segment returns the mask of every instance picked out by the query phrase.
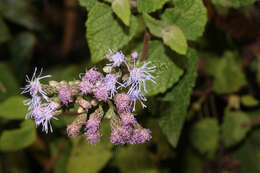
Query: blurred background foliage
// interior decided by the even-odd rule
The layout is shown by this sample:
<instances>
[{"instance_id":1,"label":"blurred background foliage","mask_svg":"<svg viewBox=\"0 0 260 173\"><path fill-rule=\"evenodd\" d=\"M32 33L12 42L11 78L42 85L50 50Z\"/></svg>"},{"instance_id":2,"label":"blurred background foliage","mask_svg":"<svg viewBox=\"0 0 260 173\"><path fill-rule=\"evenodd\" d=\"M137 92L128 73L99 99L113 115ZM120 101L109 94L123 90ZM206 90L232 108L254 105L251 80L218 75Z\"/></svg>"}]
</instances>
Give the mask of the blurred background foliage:
<instances>
[{"instance_id":1,"label":"blurred background foliage","mask_svg":"<svg viewBox=\"0 0 260 173\"><path fill-rule=\"evenodd\" d=\"M60 173L89 173L104 172L123 173L222 173L260 173L260 107L259 103L260 71L260 1L254 0L103 0L0 0L0 172L7 173L47 172ZM82 136L73 139L67 138L66 125L74 120L74 116L63 116L53 121L54 133L45 134L36 128L32 120L24 120L28 108L22 104L27 97L20 95L21 89L25 84L25 75L31 75L35 67L44 68L44 74L51 74L54 80L75 80L87 67L104 65L104 56L109 48L122 50L127 53L137 50L142 54L147 53L147 58L155 63L159 70L157 81L160 87L148 84L148 108L142 111L138 110L138 117L144 126L151 129L153 138L150 142L140 145L113 146L109 141L110 127L106 119L102 123L102 141L95 146L89 145ZM143 44L147 44L149 50L142 49Z\"/></svg>"}]
</instances>

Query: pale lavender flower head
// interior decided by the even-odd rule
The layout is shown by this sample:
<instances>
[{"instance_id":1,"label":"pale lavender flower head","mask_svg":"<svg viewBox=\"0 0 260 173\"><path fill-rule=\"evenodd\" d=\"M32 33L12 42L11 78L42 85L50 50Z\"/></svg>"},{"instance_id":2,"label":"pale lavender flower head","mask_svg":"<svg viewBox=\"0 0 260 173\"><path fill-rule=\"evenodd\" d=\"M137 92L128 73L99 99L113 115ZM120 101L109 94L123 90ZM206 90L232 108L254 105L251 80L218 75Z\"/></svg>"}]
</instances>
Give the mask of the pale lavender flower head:
<instances>
[{"instance_id":1,"label":"pale lavender flower head","mask_svg":"<svg viewBox=\"0 0 260 173\"><path fill-rule=\"evenodd\" d=\"M53 131L52 128L50 121L52 119L56 119L58 118L54 117L54 112L55 110L50 106L46 103L41 105L40 105L36 107L28 114L27 113L27 117L30 117L34 119L36 124L36 126L42 125L42 130L48 133L48 132L50 128L51 133Z\"/></svg>"},{"instance_id":2,"label":"pale lavender flower head","mask_svg":"<svg viewBox=\"0 0 260 173\"><path fill-rule=\"evenodd\" d=\"M97 71L95 67L93 68L92 68L89 70L87 70L82 80L85 81L86 81L86 80L91 82L94 83L98 81L98 79L99 81L102 75L101 73Z\"/></svg>"},{"instance_id":3,"label":"pale lavender flower head","mask_svg":"<svg viewBox=\"0 0 260 173\"><path fill-rule=\"evenodd\" d=\"M119 112L126 111L130 111L131 108L130 103L131 105L131 100L129 96L125 93L118 93L120 94L116 94L114 100L117 108Z\"/></svg>"},{"instance_id":4,"label":"pale lavender flower head","mask_svg":"<svg viewBox=\"0 0 260 173\"><path fill-rule=\"evenodd\" d=\"M152 136L151 135L150 136L151 132L149 129L141 128L143 127L135 129L134 130L133 135L130 141L132 141L129 143L133 144L135 143L142 144L150 140L151 140Z\"/></svg>"},{"instance_id":5,"label":"pale lavender flower head","mask_svg":"<svg viewBox=\"0 0 260 173\"><path fill-rule=\"evenodd\" d=\"M101 135L99 131L97 131L93 133L91 131L87 131L86 133L85 131L85 135L88 142L93 145L100 141Z\"/></svg>"},{"instance_id":6,"label":"pale lavender flower head","mask_svg":"<svg viewBox=\"0 0 260 173\"><path fill-rule=\"evenodd\" d=\"M108 90L103 86L105 85L101 85L99 86L95 89L94 94L95 98L99 101L107 101L108 97L109 99L109 94Z\"/></svg>"},{"instance_id":7,"label":"pale lavender flower head","mask_svg":"<svg viewBox=\"0 0 260 173\"><path fill-rule=\"evenodd\" d=\"M134 90L130 93L129 94L130 100L131 98L131 103L134 103L133 107L133 111L135 111L136 103L137 99L141 104L144 109L146 106L143 102L143 101L147 101L147 100L144 96L141 91L136 89L137 90Z\"/></svg>"},{"instance_id":8,"label":"pale lavender flower head","mask_svg":"<svg viewBox=\"0 0 260 173\"><path fill-rule=\"evenodd\" d=\"M109 92L109 98L111 99L115 94L117 92L116 83L118 83L117 80L118 76L115 74L108 74L103 78L104 84L105 85L103 85L105 89Z\"/></svg>"},{"instance_id":9,"label":"pale lavender flower head","mask_svg":"<svg viewBox=\"0 0 260 173\"><path fill-rule=\"evenodd\" d=\"M42 100L40 96L36 95L35 95L30 99L28 99L23 102L24 104L24 105L28 106L28 110L32 110L37 107L41 105ZM28 113L26 116L26 118L27 120L30 116Z\"/></svg>"},{"instance_id":10,"label":"pale lavender flower head","mask_svg":"<svg viewBox=\"0 0 260 173\"><path fill-rule=\"evenodd\" d=\"M120 123L124 126L134 125L137 121L136 120L134 116L135 115L130 112L124 112L120 114L120 119L121 117Z\"/></svg>"},{"instance_id":11,"label":"pale lavender flower head","mask_svg":"<svg viewBox=\"0 0 260 173\"><path fill-rule=\"evenodd\" d=\"M60 88L58 92L59 97L61 100L63 104L68 104L68 103L73 101L72 98L72 91L70 87L71 86L64 86L60 87Z\"/></svg>"},{"instance_id":12,"label":"pale lavender flower head","mask_svg":"<svg viewBox=\"0 0 260 173\"><path fill-rule=\"evenodd\" d=\"M111 143L118 145L119 144L124 144L128 142L131 138L132 134L130 133L132 133L132 129L131 127L123 126L119 126L117 127L112 129L111 135L110 138Z\"/></svg>"},{"instance_id":13,"label":"pale lavender flower head","mask_svg":"<svg viewBox=\"0 0 260 173\"><path fill-rule=\"evenodd\" d=\"M86 94L91 93L93 88L94 88L94 83L93 85L90 81L86 80L83 80L79 85L80 89L83 94Z\"/></svg>"},{"instance_id":14,"label":"pale lavender flower head","mask_svg":"<svg viewBox=\"0 0 260 173\"><path fill-rule=\"evenodd\" d=\"M132 59L136 60L138 57L138 51L137 53L136 51L131 54Z\"/></svg>"},{"instance_id":15,"label":"pale lavender flower head","mask_svg":"<svg viewBox=\"0 0 260 173\"><path fill-rule=\"evenodd\" d=\"M28 84L24 87L26 88L22 88L23 90L21 94L27 93L29 92L31 96L34 96L38 94L39 93L41 94L44 99L48 101L48 97L46 93L44 92L42 88L42 83L41 85L40 80L46 78L51 77L51 75L41 76L42 74L42 68L39 75L37 76L36 77L37 69L36 67L35 70L31 79L26 75L26 81Z\"/></svg>"},{"instance_id":16,"label":"pale lavender flower head","mask_svg":"<svg viewBox=\"0 0 260 173\"><path fill-rule=\"evenodd\" d=\"M110 58L110 62L112 63L108 65L112 65L112 67L118 67L123 63L125 62L125 57L123 53L121 52L116 52L116 53L111 55Z\"/></svg>"},{"instance_id":17,"label":"pale lavender flower head","mask_svg":"<svg viewBox=\"0 0 260 173\"><path fill-rule=\"evenodd\" d=\"M146 93L146 80L149 80L155 83L154 79L156 78L150 74L153 72L155 72L155 66L150 66L152 67L147 66L152 62L148 61L150 62L146 62L140 67L136 67L135 63L134 66L134 68L130 71L130 75L128 79L126 80L124 84L126 87L130 86L130 88L128 92L128 94L130 94L135 90L139 90L141 93L142 86L144 90Z\"/></svg>"},{"instance_id":18,"label":"pale lavender flower head","mask_svg":"<svg viewBox=\"0 0 260 173\"><path fill-rule=\"evenodd\" d=\"M100 117L95 114L91 114L89 119L86 123L86 127L88 130L88 132L92 132L93 133L99 130L101 121L101 117Z\"/></svg>"}]
</instances>

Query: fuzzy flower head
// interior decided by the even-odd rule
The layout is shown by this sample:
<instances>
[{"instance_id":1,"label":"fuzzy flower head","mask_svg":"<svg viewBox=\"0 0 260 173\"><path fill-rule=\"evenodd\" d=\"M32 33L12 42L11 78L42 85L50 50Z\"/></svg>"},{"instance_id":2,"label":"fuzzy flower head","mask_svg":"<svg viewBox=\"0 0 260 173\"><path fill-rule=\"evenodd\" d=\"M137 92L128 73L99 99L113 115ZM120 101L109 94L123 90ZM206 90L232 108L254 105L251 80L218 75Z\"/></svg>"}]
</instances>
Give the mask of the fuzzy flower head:
<instances>
[{"instance_id":1,"label":"fuzzy flower head","mask_svg":"<svg viewBox=\"0 0 260 173\"><path fill-rule=\"evenodd\" d=\"M60 87L58 94L60 99L61 99L62 103L67 105L68 103L73 101L72 98L72 91L70 87L71 86L65 86L67 85Z\"/></svg>"},{"instance_id":2,"label":"fuzzy flower head","mask_svg":"<svg viewBox=\"0 0 260 173\"><path fill-rule=\"evenodd\" d=\"M52 128L50 121L53 117L53 119L57 119L54 115L55 111L53 107L48 105L47 103L39 105L33 109L30 113L26 115L27 118L30 117L34 119L36 124L36 126L42 125L42 130L48 133L49 129L50 129L51 133L53 131Z\"/></svg>"},{"instance_id":3,"label":"fuzzy flower head","mask_svg":"<svg viewBox=\"0 0 260 173\"><path fill-rule=\"evenodd\" d=\"M123 53L121 52L117 52L114 54L113 55L111 49L109 55L109 59L111 63L112 64L107 64L110 65L113 67L118 67L123 63L125 62L125 57Z\"/></svg>"},{"instance_id":4,"label":"fuzzy flower head","mask_svg":"<svg viewBox=\"0 0 260 173\"><path fill-rule=\"evenodd\" d=\"M114 99L116 106L119 112L126 111L130 111L131 105L130 107L131 101L131 100L129 96L125 93L119 93L118 95L117 93Z\"/></svg>"},{"instance_id":5,"label":"fuzzy flower head","mask_svg":"<svg viewBox=\"0 0 260 173\"><path fill-rule=\"evenodd\" d=\"M91 131L87 131L86 133L85 131L85 135L88 142L93 145L100 141L101 135L99 131L97 131L93 133Z\"/></svg>"},{"instance_id":6,"label":"fuzzy flower head","mask_svg":"<svg viewBox=\"0 0 260 173\"><path fill-rule=\"evenodd\" d=\"M94 83L98 81L98 79L99 81L102 75L101 73L97 71L95 67L94 67L89 70L87 70L82 80L85 81L91 81L89 82Z\"/></svg>"},{"instance_id":7,"label":"fuzzy flower head","mask_svg":"<svg viewBox=\"0 0 260 173\"><path fill-rule=\"evenodd\" d=\"M138 53L136 51L131 54L132 59L137 60L138 56Z\"/></svg>"},{"instance_id":8,"label":"fuzzy flower head","mask_svg":"<svg viewBox=\"0 0 260 173\"><path fill-rule=\"evenodd\" d=\"M117 91L116 84L118 83L117 80L118 76L115 74L108 74L103 78L104 84L105 89L109 92L109 97L110 99L114 96Z\"/></svg>"},{"instance_id":9,"label":"fuzzy flower head","mask_svg":"<svg viewBox=\"0 0 260 173\"><path fill-rule=\"evenodd\" d=\"M86 127L88 130L89 131L95 132L99 130L101 121L101 117L100 117L95 114L91 114L89 119L86 123Z\"/></svg>"},{"instance_id":10,"label":"fuzzy flower head","mask_svg":"<svg viewBox=\"0 0 260 173\"><path fill-rule=\"evenodd\" d=\"M143 127L135 129L130 143L135 144L133 143L142 144L150 140L151 140L152 136L151 135L150 136L151 132L149 129L141 128Z\"/></svg>"},{"instance_id":11,"label":"fuzzy flower head","mask_svg":"<svg viewBox=\"0 0 260 173\"><path fill-rule=\"evenodd\" d=\"M140 90L136 89L134 90L133 91L129 93L129 96L131 100L131 103L133 103L133 111L135 111L136 103L138 101L139 101L144 109L146 106L143 102L143 101L147 101L147 100L144 96Z\"/></svg>"},{"instance_id":12,"label":"fuzzy flower head","mask_svg":"<svg viewBox=\"0 0 260 173\"><path fill-rule=\"evenodd\" d=\"M130 112L124 112L120 114L120 119L121 117L120 123L124 126L133 125L137 122L134 116L135 115Z\"/></svg>"},{"instance_id":13,"label":"fuzzy flower head","mask_svg":"<svg viewBox=\"0 0 260 173\"><path fill-rule=\"evenodd\" d=\"M118 145L119 144L126 144L131 138L131 133L132 129L125 126L119 126L117 127L112 129L111 135L110 138L111 143Z\"/></svg>"},{"instance_id":14,"label":"fuzzy flower head","mask_svg":"<svg viewBox=\"0 0 260 173\"><path fill-rule=\"evenodd\" d=\"M91 93L93 88L94 88L94 83L93 85L90 81L86 80L83 80L79 85L80 89L83 94L86 94Z\"/></svg>"},{"instance_id":15,"label":"fuzzy flower head","mask_svg":"<svg viewBox=\"0 0 260 173\"><path fill-rule=\"evenodd\" d=\"M42 101L41 97L37 95L34 96L30 99L28 99L23 102L24 104L24 105L28 106L28 110L32 110L40 105ZM30 113L26 115L26 119L28 119L30 117Z\"/></svg>"},{"instance_id":16,"label":"fuzzy flower head","mask_svg":"<svg viewBox=\"0 0 260 173\"><path fill-rule=\"evenodd\" d=\"M107 101L109 97L109 91L106 89L107 88L103 86L105 85L100 85L97 87L96 88L94 92L94 94L95 98L99 101Z\"/></svg>"},{"instance_id":17,"label":"fuzzy flower head","mask_svg":"<svg viewBox=\"0 0 260 173\"><path fill-rule=\"evenodd\" d=\"M45 100L48 100L47 94L43 91L42 87L42 83L41 85L40 80L46 78L51 77L51 75L41 76L42 74L42 68L39 75L37 76L36 77L37 69L36 67L35 70L31 79L26 75L26 81L28 84L24 87L26 88L22 88L23 90L21 94L27 93L29 92L31 96L34 96L38 94L39 92Z\"/></svg>"},{"instance_id":18,"label":"fuzzy flower head","mask_svg":"<svg viewBox=\"0 0 260 173\"><path fill-rule=\"evenodd\" d=\"M136 67L135 63L134 66L134 68L130 71L130 75L128 79L125 82L125 87L130 86L128 93L129 94L135 90L137 90L141 91L142 86L143 88L146 93L146 82L147 80L151 81L155 83L154 79L156 78L150 74L153 72L155 72L155 66L150 66L152 67L147 66L152 62L148 61L150 62L146 62L140 67Z\"/></svg>"}]
</instances>

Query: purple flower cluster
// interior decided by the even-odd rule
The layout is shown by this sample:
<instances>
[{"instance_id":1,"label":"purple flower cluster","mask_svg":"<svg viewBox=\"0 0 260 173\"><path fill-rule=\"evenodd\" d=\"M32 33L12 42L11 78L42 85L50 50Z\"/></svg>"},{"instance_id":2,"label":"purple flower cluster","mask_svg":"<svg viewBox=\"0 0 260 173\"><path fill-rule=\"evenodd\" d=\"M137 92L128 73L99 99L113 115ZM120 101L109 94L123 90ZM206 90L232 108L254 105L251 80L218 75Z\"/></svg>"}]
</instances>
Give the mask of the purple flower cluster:
<instances>
[{"instance_id":1,"label":"purple flower cluster","mask_svg":"<svg viewBox=\"0 0 260 173\"><path fill-rule=\"evenodd\" d=\"M52 119L58 119L53 115L55 115L55 111L59 108L59 103L50 100L46 93L43 89L42 85L39 80L46 78L51 77L50 75L44 76L41 77L42 71L42 69L38 76L36 76L37 71L36 67L35 70L31 79L30 80L28 76L26 76L26 82L29 82L28 83L25 88L21 88L23 89L22 94L26 93L30 94L32 98L25 101L24 104L28 106L29 113L25 116L26 119L31 118L35 120L35 123L37 127L41 125L42 126L42 130L48 133L49 129L52 133L52 127L50 121ZM42 102L45 101L45 103Z\"/></svg>"},{"instance_id":2,"label":"purple flower cluster","mask_svg":"<svg viewBox=\"0 0 260 173\"><path fill-rule=\"evenodd\" d=\"M37 69L36 68L31 80L27 75L25 80L29 83L25 87L22 93L28 93L33 97L25 101L25 105L29 107L29 112L25 117L34 119L37 126L41 125L43 130L48 133L49 129L52 133L52 127L50 123L51 119L57 119L56 116L66 110L71 110L77 107L78 116L72 124L67 125L67 135L73 138L81 134L82 127L86 127L84 133L88 142L92 144L96 144L102 136L99 131L102 119L104 114L102 105L108 103L113 113L107 116L115 124L111 123L111 134L110 139L113 144L139 144L147 142L151 139L151 131L142 127L137 121L134 112L138 100L143 107L146 107L144 103L146 99L143 92L147 92L146 85L147 80L155 83L155 78L152 74L155 70L155 66L151 66L151 62L144 62L140 67L138 60L138 52L131 53L131 58L127 58L122 52L116 52L114 53L110 50L108 55L106 56L110 62L103 70L104 73L99 72L95 67L87 70L80 80L68 81L70 82L63 81L59 82L50 80L49 85L44 85L40 83L41 79L50 77L50 75L44 76L36 76ZM87 119L88 113L91 113ZM90 112L95 109L93 113Z\"/></svg>"},{"instance_id":3,"label":"purple flower cluster","mask_svg":"<svg viewBox=\"0 0 260 173\"><path fill-rule=\"evenodd\" d=\"M124 144L128 143L133 144L139 144L144 143L152 138L150 134L152 132L148 129L145 129L140 126L135 118L133 113L130 110L131 99L129 98L127 94L123 93L122 93L115 95L115 103L120 116L119 124L118 124L114 127L112 127L111 138L110 136L111 143L116 144Z\"/></svg>"}]
</instances>

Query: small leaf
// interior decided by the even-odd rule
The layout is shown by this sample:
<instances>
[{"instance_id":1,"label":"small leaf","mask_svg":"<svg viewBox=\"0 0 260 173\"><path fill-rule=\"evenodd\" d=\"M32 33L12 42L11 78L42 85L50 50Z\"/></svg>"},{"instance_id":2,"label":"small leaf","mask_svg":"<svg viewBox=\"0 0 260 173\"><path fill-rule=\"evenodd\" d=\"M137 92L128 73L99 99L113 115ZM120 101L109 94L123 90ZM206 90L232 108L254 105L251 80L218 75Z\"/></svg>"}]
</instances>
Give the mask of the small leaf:
<instances>
[{"instance_id":1,"label":"small leaf","mask_svg":"<svg viewBox=\"0 0 260 173\"><path fill-rule=\"evenodd\" d=\"M174 25L171 25L163 30L162 35L163 40L166 45L167 45L173 50L180 54L186 54L187 50L187 42L185 37L181 29L178 27Z\"/></svg>"},{"instance_id":2,"label":"small leaf","mask_svg":"<svg viewBox=\"0 0 260 173\"><path fill-rule=\"evenodd\" d=\"M245 137L247 133L250 129L250 127L243 126L243 123L245 123L249 122L250 119L247 114L246 114L242 112L227 112L224 117L224 121L221 127L222 135L223 140L225 147L229 147L233 146L238 143Z\"/></svg>"},{"instance_id":3,"label":"small leaf","mask_svg":"<svg viewBox=\"0 0 260 173\"><path fill-rule=\"evenodd\" d=\"M163 99L165 101L171 101L169 104L168 108L162 113L162 116L159 121L159 124L162 129L162 130L167 137L172 146L176 147L179 139L184 122L187 113L187 109L189 105L190 101L190 97L192 92L192 88L194 87L196 79L197 73L198 61L198 57L196 51L192 49L188 49L187 54L186 56L181 56L177 57L180 61L184 61L186 71L184 75L177 85L167 93Z\"/></svg>"},{"instance_id":4,"label":"small leaf","mask_svg":"<svg viewBox=\"0 0 260 173\"><path fill-rule=\"evenodd\" d=\"M149 16L149 15L145 13L143 14L143 18L144 20L146 25L149 29L152 34L158 37L162 37L162 35L163 29L168 25L162 21L158 20L155 19Z\"/></svg>"},{"instance_id":5,"label":"small leaf","mask_svg":"<svg viewBox=\"0 0 260 173\"><path fill-rule=\"evenodd\" d=\"M5 151L16 151L22 149L31 145L36 139L36 131L34 123L30 120L26 120L22 122L21 127L21 128L13 130L4 130L0 137L0 150Z\"/></svg>"},{"instance_id":6,"label":"small leaf","mask_svg":"<svg viewBox=\"0 0 260 173\"><path fill-rule=\"evenodd\" d=\"M87 142L85 136L83 135L72 140L73 144L73 146L69 159L67 171L69 172L78 173L82 173L82 169L84 172L91 173L95 173L101 170L106 164L112 156L112 152L111 151L112 145L109 140L109 129L110 127L109 122L104 122L103 120L101 128L101 134L103 135L100 142L95 145L92 145Z\"/></svg>"},{"instance_id":7,"label":"small leaf","mask_svg":"<svg viewBox=\"0 0 260 173\"><path fill-rule=\"evenodd\" d=\"M88 11L92 9L93 6L94 8L94 6L97 1L98 0L79 0L79 2L80 6L85 7Z\"/></svg>"},{"instance_id":8,"label":"small leaf","mask_svg":"<svg viewBox=\"0 0 260 173\"><path fill-rule=\"evenodd\" d=\"M241 97L241 102L244 106L251 107L257 106L259 104L258 100L257 100L253 97L249 95L245 95Z\"/></svg>"},{"instance_id":9,"label":"small leaf","mask_svg":"<svg viewBox=\"0 0 260 173\"><path fill-rule=\"evenodd\" d=\"M0 117L12 120L19 119L24 119L26 115L28 107L23 104L24 99L25 101L26 99L27 98L20 96L14 96L7 99L7 100L0 104Z\"/></svg>"},{"instance_id":10,"label":"small leaf","mask_svg":"<svg viewBox=\"0 0 260 173\"><path fill-rule=\"evenodd\" d=\"M219 137L219 127L217 122L216 119L209 118L205 118L205 119L199 121L195 123L191 130L190 135L190 141L195 148L203 154L208 153L215 153L217 149L218 145Z\"/></svg>"},{"instance_id":11,"label":"small leaf","mask_svg":"<svg viewBox=\"0 0 260 173\"><path fill-rule=\"evenodd\" d=\"M130 4L129 0L114 0L112 3L112 8L113 10L119 18L123 21L125 25L129 26L130 22L131 11L130 8Z\"/></svg>"},{"instance_id":12,"label":"small leaf","mask_svg":"<svg viewBox=\"0 0 260 173\"><path fill-rule=\"evenodd\" d=\"M137 0L137 9L139 12L148 13L153 12L157 10L162 8L163 6L168 0Z\"/></svg>"},{"instance_id":13,"label":"small leaf","mask_svg":"<svg viewBox=\"0 0 260 173\"><path fill-rule=\"evenodd\" d=\"M203 33L207 22L207 10L205 6L203 4L203 0L183 0L179 1L175 1L172 3L175 3L177 7L173 8L167 8L164 12L161 19L167 22L178 26L183 32L185 36L188 40L196 40L200 35L201 37Z\"/></svg>"},{"instance_id":14,"label":"small leaf","mask_svg":"<svg viewBox=\"0 0 260 173\"><path fill-rule=\"evenodd\" d=\"M245 75L242 71L240 67L240 63L236 56L238 56L234 53L229 51L226 51L221 58L213 57L207 57L205 60L205 67L206 69L214 78L213 84L213 88L217 93L222 94L233 92L235 92L238 90L247 83Z\"/></svg>"},{"instance_id":15,"label":"small leaf","mask_svg":"<svg viewBox=\"0 0 260 173\"><path fill-rule=\"evenodd\" d=\"M94 7L90 11L88 15L88 19L86 23L87 29L87 38L90 49L91 55L91 59L94 64L104 59L106 54L107 54L109 49L116 50L120 49L128 43L133 37L137 29L137 19L133 16L131 17L130 22L131 24L129 28L124 26L118 21L114 15L112 9L108 5L101 3L96 3Z\"/></svg>"}]
</instances>

